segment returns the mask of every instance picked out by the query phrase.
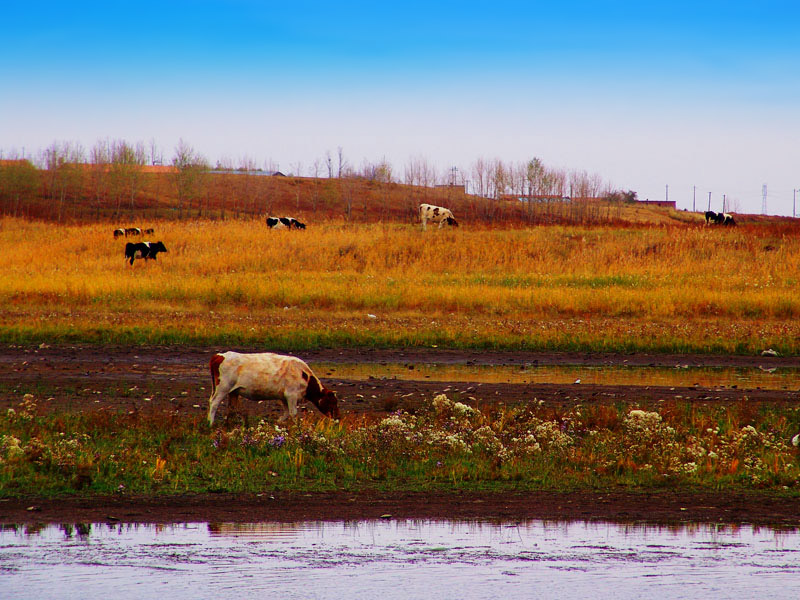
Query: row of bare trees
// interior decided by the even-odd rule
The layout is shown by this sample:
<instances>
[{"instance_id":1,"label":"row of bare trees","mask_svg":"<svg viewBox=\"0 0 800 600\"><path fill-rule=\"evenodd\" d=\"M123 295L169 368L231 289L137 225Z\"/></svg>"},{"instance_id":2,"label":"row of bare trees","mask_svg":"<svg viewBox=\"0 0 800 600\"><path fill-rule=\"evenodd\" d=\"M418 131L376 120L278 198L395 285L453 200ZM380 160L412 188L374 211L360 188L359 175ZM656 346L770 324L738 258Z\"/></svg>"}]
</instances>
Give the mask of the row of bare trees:
<instances>
[{"instance_id":1,"label":"row of bare trees","mask_svg":"<svg viewBox=\"0 0 800 600\"><path fill-rule=\"evenodd\" d=\"M150 216L229 215L234 217L270 213L278 195L274 183L261 176L278 168L271 161L266 172L251 158L217 160L213 178L208 160L183 140L179 142L168 166L164 165L163 155L154 141L131 143L124 140L100 140L87 152L79 143L55 142L30 161L0 152L0 214L53 218L57 220L91 218L123 219L146 207ZM529 213L529 220L543 211L533 205L566 198L592 198L610 195L612 190L598 175L547 167L539 157L518 163L479 158L466 168L451 167L442 170L424 156L414 156L405 163L402 178L385 156L376 161L363 160L357 168L346 158L342 146L315 161L309 170L314 182L305 191L311 190L310 208L340 204L347 220L362 212L367 217L367 196L348 183L360 180L380 184L376 206L382 219L399 209L397 191L391 192L392 184L401 182L413 187L402 195L402 210L413 216L417 203L429 201L430 190L436 186L452 189L453 199L465 193L485 199L498 200L505 196L516 196L524 200L517 207ZM476 216L491 222L503 209L497 202L475 202ZM157 166L167 174L160 177L147 177ZM297 176L304 170L298 162L289 174ZM298 188L295 205L300 210L301 200Z\"/></svg>"},{"instance_id":2,"label":"row of bare trees","mask_svg":"<svg viewBox=\"0 0 800 600\"><path fill-rule=\"evenodd\" d=\"M141 142L133 144L123 140L100 140L87 152L81 144L70 142L55 142L31 159L21 157L13 152L6 156L0 155L0 213L18 216L37 217L43 210L51 215L55 206L55 219L60 222L66 218L65 207L71 207L73 218L106 216L119 219L124 213L133 214L144 191L145 167L162 163L157 146L152 142L149 149ZM202 197L208 165L206 160L182 139L176 148L170 173L181 217L185 206Z\"/></svg>"},{"instance_id":3,"label":"row of bare trees","mask_svg":"<svg viewBox=\"0 0 800 600\"><path fill-rule=\"evenodd\" d=\"M365 159L357 169L345 157L343 147L338 147L335 154L327 151L324 158L317 158L307 171L308 176L316 178L325 176L339 179L356 177L383 183L400 182L418 187L451 186L463 187L468 193L487 198L497 199L505 195L532 196L555 198L603 198L613 191L611 185L605 182L599 174L592 174L584 170L571 170L547 167L539 157L517 163L494 159L477 158L467 169L452 166L442 169L422 155L410 157L405 164L402 179L398 175L392 164L384 157L376 161ZM304 176L302 163L295 163L287 174L295 176Z\"/></svg>"},{"instance_id":4,"label":"row of bare trees","mask_svg":"<svg viewBox=\"0 0 800 600\"><path fill-rule=\"evenodd\" d=\"M604 197L612 191L610 185L604 182L600 174L591 174L586 171L554 168L546 166L540 158L535 157L530 160L516 163L507 163L499 159L488 160L481 158L476 160L470 167L472 193L480 196L497 199L504 195L513 195L545 199L578 198L595 198Z\"/></svg>"}]
</instances>

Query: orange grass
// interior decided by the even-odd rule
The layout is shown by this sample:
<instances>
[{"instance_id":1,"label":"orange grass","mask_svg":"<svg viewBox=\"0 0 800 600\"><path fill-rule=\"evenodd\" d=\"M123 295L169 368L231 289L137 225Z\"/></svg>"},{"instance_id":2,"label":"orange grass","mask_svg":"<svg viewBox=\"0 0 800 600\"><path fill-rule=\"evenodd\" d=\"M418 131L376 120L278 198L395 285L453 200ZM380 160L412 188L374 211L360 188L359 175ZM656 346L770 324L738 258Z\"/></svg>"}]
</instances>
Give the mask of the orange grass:
<instances>
[{"instance_id":1,"label":"orange grass","mask_svg":"<svg viewBox=\"0 0 800 600\"><path fill-rule=\"evenodd\" d=\"M404 345L439 344L468 347L732 352L751 353L770 347L786 353L796 352L800 335L800 296L795 292L800 274L800 239L791 233L773 234L766 228L721 229L692 226L632 228L557 226L507 230L463 228L422 231L415 225L319 223L304 231L269 231L261 221L231 222L205 221L148 223L157 230L150 241L162 240L170 251L155 261L137 261L132 267L123 261L124 238L114 241L110 225L59 226L7 218L0 221L0 247L5 249L0 277L0 340L17 341L41 339L145 343L237 341L243 343L273 343L296 347L342 344Z\"/></svg>"}]
</instances>

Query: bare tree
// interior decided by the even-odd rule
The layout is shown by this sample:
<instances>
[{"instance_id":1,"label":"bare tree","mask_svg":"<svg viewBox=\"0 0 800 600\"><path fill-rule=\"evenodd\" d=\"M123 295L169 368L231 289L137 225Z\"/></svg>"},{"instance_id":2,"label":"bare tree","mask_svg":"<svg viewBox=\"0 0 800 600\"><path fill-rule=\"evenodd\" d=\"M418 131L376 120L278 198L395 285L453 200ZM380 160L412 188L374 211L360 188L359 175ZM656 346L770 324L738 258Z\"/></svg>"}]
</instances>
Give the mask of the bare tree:
<instances>
[{"instance_id":1,"label":"bare tree","mask_svg":"<svg viewBox=\"0 0 800 600\"><path fill-rule=\"evenodd\" d=\"M103 201L107 199L110 192L110 176L109 172L110 168L111 156L110 143L106 140L99 140L90 152L91 176L91 183L92 195L96 208L96 216L99 216L100 208L103 203Z\"/></svg>"},{"instance_id":2,"label":"bare tree","mask_svg":"<svg viewBox=\"0 0 800 600\"><path fill-rule=\"evenodd\" d=\"M337 149L338 161L338 173L337 177L341 179L343 175L346 175L347 168L347 164L343 153L343 149L340 145Z\"/></svg>"},{"instance_id":3,"label":"bare tree","mask_svg":"<svg viewBox=\"0 0 800 600\"><path fill-rule=\"evenodd\" d=\"M183 211L185 203L191 203L192 198L199 197L202 184L208 169L208 165L206 159L198 153L187 143L182 139L180 139L172 161L175 171L173 178L179 203L179 217L183 218Z\"/></svg>"},{"instance_id":4,"label":"bare tree","mask_svg":"<svg viewBox=\"0 0 800 600\"><path fill-rule=\"evenodd\" d=\"M141 142L134 146L123 140L117 140L110 143L110 168L109 173L110 185L112 192L117 198L117 214L120 214L122 197L129 201L131 211L135 210L135 198L142 184L142 168L146 161L146 155L144 146Z\"/></svg>"},{"instance_id":5,"label":"bare tree","mask_svg":"<svg viewBox=\"0 0 800 600\"><path fill-rule=\"evenodd\" d=\"M499 199L502 194L504 194L508 185L509 175L502 160L498 159L494 159L491 163L489 172L490 176L491 190L491 195L495 200Z\"/></svg>"},{"instance_id":6,"label":"bare tree","mask_svg":"<svg viewBox=\"0 0 800 600\"><path fill-rule=\"evenodd\" d=\"M68 197L76 199L82 187L83 182L85 155L82 145L68 142L55 142L44 151L43 159L47 172L46 182L49 189L50 202L58 204L57 219L60 223L64 216L64 204Z\"/></svg>"},{"instance_id":7,"label":"bare tree","mask_svg":"<svg viewBox=\"0 0 800 600\"><path fill-rule=\"evenodd\" d=\"M344 211L346 220L350 221L352 217L353 193L353 180L346 180L340 183L342 190L343 197L345 204Z\"/></svg>"},{"instance_id":8,"label":"bare tree","mask_svg":"<svg viewBox=\"0 0 800 600\"><path fill-rule=\"evenodd\" d=\"M248 156L245 156L240 159L239 165L237 169L240 173L235 180L238 184L238 196L242 202L244 212L248 213L252 215L258 214L259 210L257 206L258 196L258 191L256 185L256 178L259 176L254 174L257 169L256 161ZM265 196L265 209L268 213L271 202L271 197L268 192ZM278 169L269 171L273 172Z\"/></svg>"},{"instance_id":9,"label":"bare tree","mask_svg":"<svg viewBox=\"0 0 800 600\"><path fill-rule=\"evenodd\" d=\"M321 160L318 157L311 166L310 171L313 177L312 211L316 215L319 197L319 179L322 166Z\"/></svg>"},{"instance_id":10,"label":"bare tree","mask_svg":"<svg viewBox=\"0 0 800 600\"><path fill-rule=\"evenodd\" d=\"M159 148L154 138L151 138L149 145L149 159L151 165L163 165L163 154Z\"/></svg>"},{"instance_id":11,"label":"bare tree","mask_svg":"<svg viewBox=\"0 0 800 600\"><path fill-rule=\"evenodd\" d=\"M0 161L0 200L2 200L2 213L17 216L23 216L23 206L29 206L36 195L40 180L39 174L36 168L28 159L18 158L13 152L8 160Z\"/></svg>"},{"instance_id":12,"label":"bare tree","mask_svg":"<svg viewBox=\"0 0 800 600\"><path fill-rule=\"evenodd\" d=\"M487 197L488 170L486 161L482 158L478 158L474 162L471 168L472 178L475 183L476 187L474 191L476 195L483 197Z\"/></svg>"}]
</instances>

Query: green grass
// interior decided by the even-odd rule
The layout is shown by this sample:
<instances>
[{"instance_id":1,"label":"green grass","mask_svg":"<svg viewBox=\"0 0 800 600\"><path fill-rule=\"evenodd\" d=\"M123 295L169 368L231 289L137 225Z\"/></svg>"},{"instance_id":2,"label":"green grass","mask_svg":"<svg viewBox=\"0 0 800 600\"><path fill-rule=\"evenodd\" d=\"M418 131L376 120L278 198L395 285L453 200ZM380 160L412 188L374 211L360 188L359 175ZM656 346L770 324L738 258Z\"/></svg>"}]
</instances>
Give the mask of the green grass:
<instances>
[{"instance_id":1,"label":"green grass","mask_svg":"<svg viewBox=\"0 0 800 600\"><path fill-rule=\"evenodd\" d=\"M631 411L630 405L578 407L568 410L538 405L480 411L441 396L435 398L415 415L400 413L381 419L349 418L340 423L308 418L285 428L263 421L248 427L241 424L207 427L203 418L172 411L53 413L42 411L31 395L0 419L0 497L129 494L178 494L190 492L258 492L272 490L514 490L625 489L639 491L679 487L721 490L769 490L797 494L800 474L796 450L789 441L800 429L800 412L783 406L752 407L746 401L732 407L703 407L677 402L665 403L659 412Z\"/></svg>"},{"instance_id":2,"label":"green grass","mask_svg":"<svg viewBox=\"0 0 800 600\"><path fill-rule=\"evenodd\" d=\"M472 317L456 315L367 319L365 314L357 318L328 316L328 324L310 317L305 322L300 315L292 315L293 321L282 322L273 317L246 327L234 318L214 323L197 321L184 327L154 323L145 325L92 324L76 328L69 322L0 326L0 343L18 345L59 344L107 344L137 346L159 345L229 347L233 345L284 349L294 351L324 348L349 347L383 348L436 347L468 350L647 353L695 353L756 355L766 348L773 348L782 355L792 355L800 352L800 336L793 335L799 325L788 322L771 324L722 322L711 319L704 321L689 321L677 326L661 322L591 316L545 321L485 316L492 325L475 332Z\"/></svg>"}]
</instances>

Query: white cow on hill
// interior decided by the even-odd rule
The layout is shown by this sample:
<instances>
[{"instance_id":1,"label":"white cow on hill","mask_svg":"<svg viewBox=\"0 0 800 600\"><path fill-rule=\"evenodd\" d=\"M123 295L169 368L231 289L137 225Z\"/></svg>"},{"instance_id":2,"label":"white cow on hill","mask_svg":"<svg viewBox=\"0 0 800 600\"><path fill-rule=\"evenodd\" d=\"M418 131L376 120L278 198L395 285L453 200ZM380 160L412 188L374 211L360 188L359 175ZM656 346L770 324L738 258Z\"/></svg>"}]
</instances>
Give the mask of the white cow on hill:
<instances>
[{"instance_id":1,"label":"white cow on hill","mask_svg":"<svg viewBox=\"0 0 800 600\"><path fill-rule=\"evenodd\" d=\"M426 230L426 226L428 221L438 224L440 228L446 223L457 228L458 224L453 215L452 211L446 208L427 204L419 204L419 216L422 223L423 230Z\"/></svg>"}]
</instances>

